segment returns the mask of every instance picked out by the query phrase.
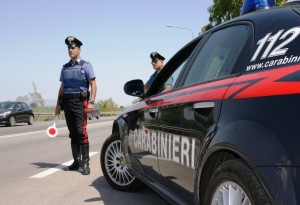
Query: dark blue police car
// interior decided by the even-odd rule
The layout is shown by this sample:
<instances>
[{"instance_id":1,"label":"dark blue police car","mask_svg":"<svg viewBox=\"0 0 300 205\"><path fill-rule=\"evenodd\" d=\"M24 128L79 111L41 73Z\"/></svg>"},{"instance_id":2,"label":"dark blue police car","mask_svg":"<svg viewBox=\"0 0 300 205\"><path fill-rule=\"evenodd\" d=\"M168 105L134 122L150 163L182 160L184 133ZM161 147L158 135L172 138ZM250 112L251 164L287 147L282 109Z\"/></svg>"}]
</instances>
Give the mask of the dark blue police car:
<instances>
[{"instance_id":1,"label":"dark blue police car","mask_svg":"<svg viewBox=\"0 0 300 205\"><path fill-rule=\"evenodd\" d=\"M142 80L133 80L125 84L124 89L127 94L142 98L140 102L128 108L114 122L111 136L106 141L101 151L101 167L107 181L117 190L132 191L139 189L144 183L173 204L188 204L217 205L221 204L236 205L250 204L255 205L270 204L293 205L300 204L300 111L300 3L292 1L281 7L270 8L264 3L272 1L256 1L257 5L247 1L242 8L242 15L208 31L192 41L175 54L164 67L145 94ZM174 80L173 90L165 93L160 93L162 86L171 76Z\"/></svg>"}]
</instances>

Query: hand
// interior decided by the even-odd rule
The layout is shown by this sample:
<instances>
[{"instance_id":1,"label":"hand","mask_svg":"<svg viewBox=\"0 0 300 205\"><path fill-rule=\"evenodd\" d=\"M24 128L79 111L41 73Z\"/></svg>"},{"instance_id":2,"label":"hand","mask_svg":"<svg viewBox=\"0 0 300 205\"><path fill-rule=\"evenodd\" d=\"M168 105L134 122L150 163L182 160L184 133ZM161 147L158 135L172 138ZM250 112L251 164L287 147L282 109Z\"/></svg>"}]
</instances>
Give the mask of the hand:
<instances>
[{"instance_id":1,"label":"hand","mask_svg":"<svg viewBox=\"0 0 300 205\"><path fill-rule=\"evenodd\" d=\"M91 104L89 102L86 110L86 113L90 113L93 112L94 108L94 104Z\"/></svg>"},{"instance_id":2,"label":"hand","mask_svg":"<svg viewBox=\"0 0 300 205\"><path fill-rule=\"evenodd\" d=\"M59 116L61 111L59 106L56 106L55 111L55 115L58 116Z\"/></svg>"}]
</instances>

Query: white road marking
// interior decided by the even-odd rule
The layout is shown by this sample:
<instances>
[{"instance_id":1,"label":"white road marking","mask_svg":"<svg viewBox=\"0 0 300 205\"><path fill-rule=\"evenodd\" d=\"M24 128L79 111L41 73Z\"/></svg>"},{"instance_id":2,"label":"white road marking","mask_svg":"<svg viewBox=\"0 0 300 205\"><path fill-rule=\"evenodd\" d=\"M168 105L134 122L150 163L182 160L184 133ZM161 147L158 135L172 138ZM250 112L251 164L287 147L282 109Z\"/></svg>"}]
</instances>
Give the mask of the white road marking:
<instances>
[{"instance_id":1,"label":"white road marking","mask_svg":"<svg viewBox=\"0 0 300 205\"><path fill-rule=\"evenodd\" d=\"M56 172L60 170L61 170L67 166L71 165L73 161L74 160L69 160L71 161L68 161L64 163L53 168L51 168L47 170L37 174L30 177L28 178L43 178ZM100 152L90 152L89 155L90 157Z\"/></svg>"},{"instance_id":2,"label":"white road marking","mask_svg":"<svg viewBox=\"0 0 300 205\"><path fill-rule=\"evenodd\" d=\"M9 135L0 136L0 139L3 139L16 137L21 136L35 134L44 133L46 134L47 129L44 130L36 131L33 132L21 133ZM95 126L93 125L105 124L109 124L113 122L114 121L105 121L107 122L102 122L98 123L88 124L88 127ZM57 127L58 131L67 129L67 127L62 127L64 128L58 128Z\"/></svg>"},{"instance_id":3,"label":"white road marking","mask_svg":"<svg viewBox=\"0 0 300 205\"><path fill-rule=\"evenodd\" d=\"M34 134L42 133L46 133L46 131L44 130L40 131L38 131L23 133L9 135L0 136L0 139L10 138L15 137L27 135ZM58 130L67 129L65 128L59 128Z\"/></svg>"}]
</instances>

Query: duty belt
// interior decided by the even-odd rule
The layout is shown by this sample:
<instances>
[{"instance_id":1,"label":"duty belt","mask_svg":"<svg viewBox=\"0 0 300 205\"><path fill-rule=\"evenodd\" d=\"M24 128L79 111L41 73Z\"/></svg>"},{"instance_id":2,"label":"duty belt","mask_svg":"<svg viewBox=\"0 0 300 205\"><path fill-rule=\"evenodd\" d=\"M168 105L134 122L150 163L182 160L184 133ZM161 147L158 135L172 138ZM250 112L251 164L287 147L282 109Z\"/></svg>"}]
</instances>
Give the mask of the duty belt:
<instances>
[{"instance_id":1,"label":"duty belt","mask_svg":"<svg viewBox=\"0 0 300 205\"><path fill-rule=\"evenodd\" d=\"M64 94L63 97L67 99L71 99L78 98L82 95L79 93L75 93L77 94Z\"/></svg>"}]
</instances>

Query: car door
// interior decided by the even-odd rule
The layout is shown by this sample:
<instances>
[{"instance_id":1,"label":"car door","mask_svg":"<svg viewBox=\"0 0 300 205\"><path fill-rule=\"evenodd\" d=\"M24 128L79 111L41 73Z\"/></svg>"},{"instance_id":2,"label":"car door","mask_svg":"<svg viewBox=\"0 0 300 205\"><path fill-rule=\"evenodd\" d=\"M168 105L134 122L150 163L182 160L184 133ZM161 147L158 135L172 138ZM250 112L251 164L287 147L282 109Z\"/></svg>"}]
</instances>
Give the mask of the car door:
<instances>
[{"instance_id":1,"label":"car door","mask_svg":"<svg viewBox=\"0 0 300 205\"><path fill-rule=\"evenodd\" d=\"M28 105L25 103L23 102L21 103L23 115L24 116L23 119L24 122L28 122L29 119L31 115L32 114L30 109Z\"/></svg>"},{"instance_id":2,"label":"car door","mask_svg":"<svg viewBox=\"0 0 300 205\"><path fill-rule=\"evenodd\" d=\"M148 91L144 100L136 104L132 111L126 113L125 117L129 132L126 144L127 145L125 153L129 153L130 162L130 166L139 174L156 181L161 178L158 165L158 156L160 153L159 145L160 134L157 130L159 129L158 120L158 107L163 102L161 97L169 93L162 94L160 93L163 88L162 82L171 77L173 83L172 86L175 86L177 77L179 76L193 50L199 41L199 39L189 45L185 50L181 52L180 58L171 59L164 67L160 73L153 82Z\"/></svg>"},{"instance_id":3,"label":"car door","mask_svg":"<svg viewBox=\"0 0 300 205\"><path fill-rule=\"evenodd\" d=\"M251 25L245 24L234 25L212 32L210 36L205 43L200 44L188 65L182 74L176 88L168 94L159 96L160 104L156 107L157 111L157 135L161 137L158 141L158 155L159 169L161 174L160 183L168 190L176 196L181 196L182 200L192 203L193 197L197 166L201 161L201 155L205 148L205 144L213 134L215 130L222 104L222 98L229 87L236 79L237 73L245 57L249 52L249 48L252 32Z\"/></svg>"},{"instance_id":4,"label":"car door","mask_svg":"<svg viewBox=\"0 0 300 205\"><path fill-rule=\"evenodd\" d=\"M14 109L14 113L16 120L16 122L20 122L24 121L24 112L22 108L21 103L17 102L15 105L13 111Z\"/></svg>"}]
</instances>

